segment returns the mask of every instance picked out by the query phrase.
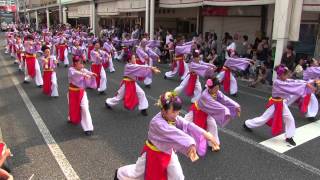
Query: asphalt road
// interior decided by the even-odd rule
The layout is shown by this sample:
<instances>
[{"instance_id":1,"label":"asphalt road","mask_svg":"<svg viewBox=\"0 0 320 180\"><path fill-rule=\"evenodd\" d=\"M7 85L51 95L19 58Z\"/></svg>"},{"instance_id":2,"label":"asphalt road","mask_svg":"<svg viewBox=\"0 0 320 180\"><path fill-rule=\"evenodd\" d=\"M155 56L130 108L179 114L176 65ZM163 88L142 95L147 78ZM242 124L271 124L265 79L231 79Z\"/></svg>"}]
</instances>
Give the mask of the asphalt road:
<instances>
[{"instance_id":1,"label":"asphalt road","mask_svg":"<svg viewBox=\"0 0 320 180\"><path fill-rule=\"evenodd\" d=\"M68 108L67 103L67 69L60 66L57 71L60 98L54 99L43 95L40 89L36 87L34 83L23 84L23 73L17 71L17 66L13 64L13 60L1 49L0 54L0 125L4 139L13 152L12 167L14 177L19 180L30 179L66 179L57 162L48 147L15 86L12 81L13 77L18 78L19 82L46 125L50 132L74 170L80 178L85 180L98 179L113 179L115 169L121 166L135 162L146 139L148 124L151 119L159 110L153 105L160 94L165 91L174 89L180 83L177 78L165 80L162 75L168 69L167 65L160 65L162 71L161 75L154 76L151 90L141 86L145 91L150 105L148 117L141 116L138 110L132 111L125 110L121 104L111 110L106 109L104 105L105 99L114 95L119 87L122 76L124 64L115 61L116 73L107 72L108 84L106 95L100 95L94 90L87 90L95 131L93 136L88 137L84 135L80 126L74 126L67 123ZM250 180L265 179L299 180L304 179L320 179L319 138L314 139L283 154L279 154L260 145L258 143L271 138L270 130L266 127L256 128L252 134L243 130L242 125L245 120L260 115L263 111L268 98L271 92L268 88L261 90L248 88L244 82L239 82L239 96L235 100L241 105L242 111L241 117L232 121L228 126L219 131L221 142L221 151L217 153L209 152L205 157L194 163L190 162L185 156L178 155L187 180L219 180L246 179ZM297 128L309 123L295 108L291 108L295 118ZM184 110L188 110L190 99L184 96Z\"/></svg>"}]
</instances>

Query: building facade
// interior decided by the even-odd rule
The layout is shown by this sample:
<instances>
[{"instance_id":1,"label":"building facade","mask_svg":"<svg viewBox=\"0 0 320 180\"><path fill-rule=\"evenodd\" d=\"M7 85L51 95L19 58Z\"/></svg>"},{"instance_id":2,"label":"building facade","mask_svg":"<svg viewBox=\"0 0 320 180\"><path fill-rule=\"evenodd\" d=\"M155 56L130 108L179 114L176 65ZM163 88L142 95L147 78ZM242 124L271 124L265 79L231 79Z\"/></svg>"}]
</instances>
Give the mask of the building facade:
<instances>
[{"instance_id":1,"label":"building facade","mask_svg":"<svg viewBox=\"0 0 320 180\"><path fill-rule=\"evenodd\" d=\"M188 35L192 35L198 33L216 33L218 37L218 41L221 41L225 32L229 32L231 34L238 33L242 35L248 35L251 42L257 37L264 35L270 38L276 45L276 57L275 64L279 63L283 51L288 41L294 41L297 53L304 53L310 55L319 56L320 44L320 33L319 29L320 13L320 0L214 0L27 0L26 8L32 19L38 23L42 22L49 22L48 25L57 22L69 23L73 25L80 24L85 24L93 28L95 32L99 32L100 29L109 26L120 26L124 28L131 28L138 24L145 29L146 32L152 32L160 26L173 32Z\"/></svg>"}]
</instances>

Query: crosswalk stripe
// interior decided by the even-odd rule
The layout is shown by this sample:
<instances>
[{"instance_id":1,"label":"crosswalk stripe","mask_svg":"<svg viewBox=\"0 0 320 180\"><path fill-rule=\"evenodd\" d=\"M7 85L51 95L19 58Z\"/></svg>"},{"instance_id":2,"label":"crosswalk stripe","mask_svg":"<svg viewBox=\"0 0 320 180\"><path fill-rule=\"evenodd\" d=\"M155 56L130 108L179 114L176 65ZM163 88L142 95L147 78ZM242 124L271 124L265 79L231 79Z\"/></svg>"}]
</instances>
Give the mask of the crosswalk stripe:
<instances>
[{"instance_id":1,"label":"crosswalk stripe","mask_svg":"<svg viewBox=\"0 0 320 180\"><path fill-rule=\"evenodd\" d=\"M320 120L317 121L297 128L295 134L294 139L295 143L296 141L296 146L292 146L285 142L285 134L282 134L262 142L260 144L265 146L276 151L280 153L284 153L305 143L320 136Z\"/></svg>"}]
</instances>

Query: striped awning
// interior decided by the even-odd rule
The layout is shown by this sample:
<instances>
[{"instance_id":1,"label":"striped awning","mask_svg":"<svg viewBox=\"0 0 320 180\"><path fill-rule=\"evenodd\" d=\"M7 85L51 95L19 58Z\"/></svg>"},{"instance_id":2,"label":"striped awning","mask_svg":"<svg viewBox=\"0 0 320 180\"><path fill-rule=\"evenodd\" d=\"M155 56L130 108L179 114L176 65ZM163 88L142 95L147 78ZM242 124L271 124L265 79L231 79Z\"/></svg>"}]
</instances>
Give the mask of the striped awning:
<instances>
[{"instance_id":1,"label":"striped awning","mask_svg":"<svg viewBox=\"0 0 320 180\"><path fill-rule=\"evenodd\" d=\"M311 11L320 12L320 1L318 0L304 0L303 7L303 11Z\"/></svg>"}]
</instances>

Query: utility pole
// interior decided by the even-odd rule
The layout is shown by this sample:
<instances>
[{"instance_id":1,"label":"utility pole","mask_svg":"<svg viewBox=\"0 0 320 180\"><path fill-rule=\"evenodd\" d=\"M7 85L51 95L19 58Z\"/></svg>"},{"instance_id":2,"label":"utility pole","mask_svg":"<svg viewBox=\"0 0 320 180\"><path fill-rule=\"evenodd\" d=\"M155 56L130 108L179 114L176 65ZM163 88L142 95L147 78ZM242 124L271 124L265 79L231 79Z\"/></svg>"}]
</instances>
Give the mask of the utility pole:
<instances>
[{"instance_id":1,"label":"utility pole","mask_svg":"<svg viewBox=\"0 0 320 180\"><path fill-rule=\"evenodd\" d=\"M63 22L63 15L62 12L63 14L62 10L63 12L62 7L61 0L58 0L59 10L59 23L62 24Z\"/></svg>"},{"instance_id":2,"label":"utility pole","mask_svg":"<svg viewBox=\"0 0 320 180\"><path fill-rule=\"evenodd\" d=\"M26 16L27 18L26 9L26 3L28 2L24 1L23 3L24 13L24 23L27 24L27 19Z\"/></svg>"}]
</instances>

